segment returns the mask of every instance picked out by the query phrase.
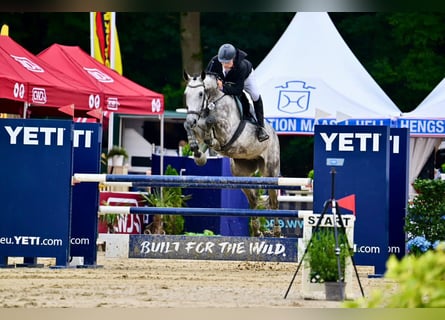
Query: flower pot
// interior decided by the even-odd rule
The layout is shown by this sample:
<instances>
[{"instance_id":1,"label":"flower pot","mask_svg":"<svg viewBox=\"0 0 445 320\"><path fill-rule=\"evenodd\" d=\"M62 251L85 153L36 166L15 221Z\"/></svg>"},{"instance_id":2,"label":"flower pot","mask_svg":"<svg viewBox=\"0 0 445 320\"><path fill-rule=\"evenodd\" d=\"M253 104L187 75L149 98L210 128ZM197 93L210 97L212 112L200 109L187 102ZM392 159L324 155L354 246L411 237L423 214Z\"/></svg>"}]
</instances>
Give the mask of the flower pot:
<instances>
[{"instance_id":1,"label":"flower pot","mask_svg":"<svg viewBox=\"0 0 445 320\"><path fill-rule=\"evenodd\" d=\"M325 299L331 301L343 301L345 297L345 287L346 283L344 282L325 282L325 295L326 295Z\"/></svg>"},{"instance_id":2,"label":"flower pot","mask_svg":"<svg viewBox=\"0 0 445 320\"><path fill-rule=\"evenodd\" d=\"M122 155L116 155L112 157L112 165L113 167L122 166L124 165L124 156Z\"/></svg>"}]
</instances>

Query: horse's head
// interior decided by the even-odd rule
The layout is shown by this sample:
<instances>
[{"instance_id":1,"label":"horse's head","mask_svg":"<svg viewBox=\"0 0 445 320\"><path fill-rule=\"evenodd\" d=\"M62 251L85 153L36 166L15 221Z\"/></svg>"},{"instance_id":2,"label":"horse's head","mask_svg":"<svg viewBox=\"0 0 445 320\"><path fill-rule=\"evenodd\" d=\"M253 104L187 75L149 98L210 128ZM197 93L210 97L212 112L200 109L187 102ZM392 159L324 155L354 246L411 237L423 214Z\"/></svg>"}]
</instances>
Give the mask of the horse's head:
<instances>
[{"instance_id":1,"label":"horse's head","mask_svg":"<svg viewBox=\"0 0 445 320\"><path fill-rule=\"evenodd\" d=\"M195 127L204 107L206 98L204 80L206 76L205 72L203 72L199 75L190 75L184 71L184 79L188 82L184 92L184 100L187 110L186 124L191 128Z\"/></svg>"}]
</instances>

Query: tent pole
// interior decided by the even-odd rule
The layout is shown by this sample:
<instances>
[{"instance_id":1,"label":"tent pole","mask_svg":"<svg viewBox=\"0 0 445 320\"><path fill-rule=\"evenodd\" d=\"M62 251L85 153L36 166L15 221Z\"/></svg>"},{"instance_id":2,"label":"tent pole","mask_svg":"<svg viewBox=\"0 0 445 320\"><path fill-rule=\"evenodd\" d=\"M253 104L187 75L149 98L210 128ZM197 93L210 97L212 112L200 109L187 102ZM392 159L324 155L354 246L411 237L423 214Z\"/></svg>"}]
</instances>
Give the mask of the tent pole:
<instances>
[{"instance_id":1,"label":"tent pole","mask_svg":"<svg viewBox=\"0 0 445 320\"><path fill-rule=\"evenodd\" d=\"M28 107L28 103L26 102L24 102L24 107L23 118L26 119L27 117Z\"/></svg>"},{"instance_id":2,"label":"tent pole","mask_svg":"<svg viewBox=\"0 0 445 320\"><path fill-rule=\"evenodd\" d=\"M160 175L163 175L164 169L164 114L161 114L160 117L161 122L160 123Z\"/></svg>"},{"instance_id":3,"label":"tent pole","mask_svg":"<svg viewBox=\"0 0 445 320\"><path fill-rule=\"evenodd\" d=\"M114 70L116 70L115 61L116 50L115 45L116 45L115 36L115 20L116 14L115 12L111 12L111 18L110 25L111 23L110 30L110 68Z\"/></svg>"},{"instance_id":4,"label":"tent pole","mask_svg":"<svg viewBox=\"0 0 445 320\"><path fill-rule=\"evenodd\" d=\"M95 57L94 46L94 35L95 31L94 16L94 12L90 12L90 55L93 57Z\"/></svg>"},{"instance_id":5,"label":"tent pole","mask_svg":"<svg viewBox=\"0 0 445 320\"><path fill-rule=\"evenodd\" d=\"M109 114L109 118L108 135L108 151L110 151L113 146L114 124L114 112L110 112Z\"/></svg>"}]
</instances>

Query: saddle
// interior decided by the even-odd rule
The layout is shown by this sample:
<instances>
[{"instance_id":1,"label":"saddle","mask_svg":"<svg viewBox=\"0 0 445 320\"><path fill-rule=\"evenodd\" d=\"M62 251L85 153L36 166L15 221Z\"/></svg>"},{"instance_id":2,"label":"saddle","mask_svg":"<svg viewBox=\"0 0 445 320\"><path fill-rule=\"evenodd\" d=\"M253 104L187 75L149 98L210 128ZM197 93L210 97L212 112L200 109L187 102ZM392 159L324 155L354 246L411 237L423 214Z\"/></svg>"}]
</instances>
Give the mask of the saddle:
<instances>
[{"instance_id":1,"label":"saddle","mask_svg":"<svg viewBox=\"0 0 445 320\"><path fill-rule=\"evenodd\" d=\"M251 110L254 110L253 104L251 101L250 96L244 89L242 93L240 96L233 96L240 114L240 118L244 120L248 121L256 125L257 121L255 113L252 113ZM232 85L232 83L230 82L225 82L226 85Z\"/></svg>"},{"instance_id":2,"label":"saddle","mask_svg":"<svg viewBox=\"0 0 445 320\"><path fill-rule=\"evenodd\" d=\"M236 96L235 99L236 102L242 119L250 122L254 124L257 124L257 120L255 115L250 111L253 110L253 106L247 96L247 92L243 92L240 96Z\"/></svg>"}]
</instances>

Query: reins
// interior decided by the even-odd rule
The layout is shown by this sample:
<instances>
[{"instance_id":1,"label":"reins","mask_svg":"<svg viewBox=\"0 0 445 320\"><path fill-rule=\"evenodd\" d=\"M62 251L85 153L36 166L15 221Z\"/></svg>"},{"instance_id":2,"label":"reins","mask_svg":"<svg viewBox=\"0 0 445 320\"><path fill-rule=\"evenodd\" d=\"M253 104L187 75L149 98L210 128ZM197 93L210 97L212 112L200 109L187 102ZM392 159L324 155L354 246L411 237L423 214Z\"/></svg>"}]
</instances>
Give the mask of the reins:
<instances>
[{"instance_id":1,"label":"reins","mask_svg":"<svg viewBox=\"0 0 445 320\"><path fill-rule=\"evenodd\" d=\"M201 105L200 111L188 110L186 114L193 114L201 117L205 111L211 111L215 109L217 103L227 95L225 93L213 101L209 102L209 97L205 92L206 88L203 82L198 84L194 85L187 84L187 87L192 88L197 88L202 86L204 89L204 98ZM220 151L226 151L237 139L241 134L244 129L247 122L240 117L240 121L238 126L234 133L227 143L221 146Z\"/></svg>"}]
</instances>

